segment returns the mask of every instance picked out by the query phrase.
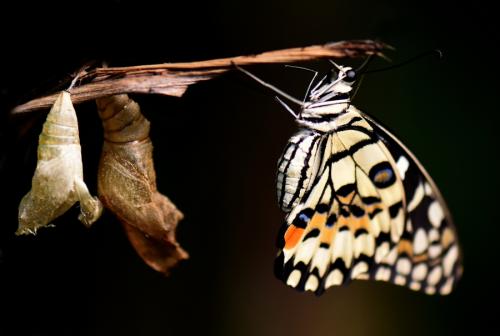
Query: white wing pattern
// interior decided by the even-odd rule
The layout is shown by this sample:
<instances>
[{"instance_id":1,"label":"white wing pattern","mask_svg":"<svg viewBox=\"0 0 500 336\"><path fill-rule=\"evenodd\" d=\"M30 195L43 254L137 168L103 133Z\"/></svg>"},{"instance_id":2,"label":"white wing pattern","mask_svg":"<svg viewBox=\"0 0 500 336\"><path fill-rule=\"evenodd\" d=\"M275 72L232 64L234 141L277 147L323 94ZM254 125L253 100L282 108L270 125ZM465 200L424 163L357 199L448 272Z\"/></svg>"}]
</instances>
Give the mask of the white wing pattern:
<instances>
[{"instance_id":1,"label":"white wing pattern","mask_svg":"<svg viewBox=\"0 0 500 336\"><path fill-rule=\"evenodd\" d=\"M278 238L278 245L281 250L275 264L275 274L291 287L321 294L330 286L346 284L355 279L367 279L387 281L429 294L449 294L462 272L457 236L447 207L434 183L416 158L392 135L374 121L351 105L335 118L335 128L329 132L319 132L305 128L291 139L279 163L278 184L278 195L281 208L289 212Z\"/></svg>"}]
</instances>

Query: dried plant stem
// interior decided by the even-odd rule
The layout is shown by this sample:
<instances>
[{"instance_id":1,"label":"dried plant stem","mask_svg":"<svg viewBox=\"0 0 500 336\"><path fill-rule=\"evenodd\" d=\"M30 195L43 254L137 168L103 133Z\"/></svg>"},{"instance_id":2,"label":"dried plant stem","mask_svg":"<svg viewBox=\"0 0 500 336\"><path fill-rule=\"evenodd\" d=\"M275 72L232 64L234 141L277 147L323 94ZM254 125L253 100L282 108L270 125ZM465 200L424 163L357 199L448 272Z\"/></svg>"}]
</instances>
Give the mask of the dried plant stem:
<instances>
[{"instance_id":1,"label":"dried plant stem","mask_svg":"<svg viewBox=\"0 0 500 336\"><path fill-rule=\"evenodd\" d=\"M184 63L168 63L153 65L146 65L127 67L105 68L97 68L81 76L82 85L71 90L73 103L76 104L95 99L116 94L127 93L159 94L179 97L183 95L189 85L212 78L231 69L232 65L245 65L271 63L288 63L325 58L360 57L375 54L382 55L382 51L389 47L384 43L367 40L360 41L345 41L299 48L292 48L266 52L255 55L226 58ZM54 102L57 95L55 94L32 100L16 107L12 110L12 114L24 113L50 107Z\"/></svg>"}]
</instances>

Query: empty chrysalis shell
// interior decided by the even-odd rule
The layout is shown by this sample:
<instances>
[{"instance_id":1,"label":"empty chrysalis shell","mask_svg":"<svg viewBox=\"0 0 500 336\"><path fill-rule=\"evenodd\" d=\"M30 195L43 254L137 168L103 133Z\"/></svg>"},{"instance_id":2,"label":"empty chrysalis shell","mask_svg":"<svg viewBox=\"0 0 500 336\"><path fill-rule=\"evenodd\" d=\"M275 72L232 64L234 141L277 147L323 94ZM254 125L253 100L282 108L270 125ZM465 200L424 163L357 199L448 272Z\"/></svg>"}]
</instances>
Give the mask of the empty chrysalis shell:
<instances>
[{"instance_id":1,"label":"empty chrysalis shell","mask_svg":"<svg viewBox=\"0 0 500 336\"><path fill-rule=\"evenodd\" d=\"M154 269L165 274L179 261L188 258L188 254L180 247L175 238L175 231L178 221L182 219L183 215L168 198L157 191L155 173L152 154L152 145L149 135L150 123L141 113L139 105L125 94L102 98L97 100L98 111L103 123L104 133L104 142L98 174L98 193L105 207L114 213L122 223L130 241L138 253L147 264Z\"/></svg>"},{"instance_id":2,"label":"empty chrysalis shell","mask_svg":"<svg viewBox=\"0 0 500 336\"><path fill-rule=\"evenodd\" d=\"M83 180L83 171L77 117L68 92L63 91L57 98L48 115L39 138L37 166L32 181L32 188L22 199L19 208L19 227L15 234L35 234L40 227L48 226L50 222L64 213L78 201L80 202L80 211L79 219L88 227L98 219L102 211L102 205L97 198L91 196Z\"/></svg>"}]
</instances>

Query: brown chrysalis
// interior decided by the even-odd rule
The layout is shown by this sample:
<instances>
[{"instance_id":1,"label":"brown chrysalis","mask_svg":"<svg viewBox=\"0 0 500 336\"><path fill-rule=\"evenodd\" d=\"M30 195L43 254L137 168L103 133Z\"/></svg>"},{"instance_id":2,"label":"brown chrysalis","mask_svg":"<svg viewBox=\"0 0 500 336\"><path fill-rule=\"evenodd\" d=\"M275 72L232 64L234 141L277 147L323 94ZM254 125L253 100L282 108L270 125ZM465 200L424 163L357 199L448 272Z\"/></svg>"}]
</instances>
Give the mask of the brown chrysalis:
<instances>
[{"instance_id":1,"label":"brown chrysalis","mask_svg":"<svg viewBox=\"0 0 500 336\"><path fill-rule=\"evenodd\" d=\"M153 163L152 152L152 144L149 137L150 123L141 113L139 105L125 94L96 99L99 115L102 120L104 131L104 142L98 174L98 193L105 207L114 213L122 223L130 241L138 253L147 264L158 271L168 275L169 269L179 261L188 258L188 254L180 247L175 238L175 231L178 221L182 219L183 215L168 198L157 191L156 184L156 176Z\"/></svg>"}]
</instances>

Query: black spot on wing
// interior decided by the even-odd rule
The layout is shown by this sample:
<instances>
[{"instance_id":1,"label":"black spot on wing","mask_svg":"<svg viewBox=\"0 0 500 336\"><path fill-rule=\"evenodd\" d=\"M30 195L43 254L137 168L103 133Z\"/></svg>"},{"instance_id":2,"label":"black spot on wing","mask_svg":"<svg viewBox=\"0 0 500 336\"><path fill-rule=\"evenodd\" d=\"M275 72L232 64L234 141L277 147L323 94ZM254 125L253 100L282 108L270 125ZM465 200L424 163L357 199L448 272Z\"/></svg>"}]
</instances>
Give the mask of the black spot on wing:
<instances>
[{"instance_id":1,"label":"black spot on wing","mask_svg":"<svg viewBox=\"0 0 500 336\"><path fill-rule=\"evenodd\" d=\"M354 237L357 237L361 235L362 234L368 234L368 232L366 229L362 228L359 228L361 229L357 229L354 234Z\"/></svg>"},{"instance_id":2,"label":"black spot on wing","mask_svg":"<svg viewBox=\"0 0 500 336\"><path fill-rule=\"evenodd\" d=\"M332 227L337 221L337 215L333 213L332 214L331 213L327 219L326 224L327 227Z\"/></svg>"},{"instance_id":3,"label":"black spot on wing","mask_svg":"<svg viewBox=\"0 0 500 336\"><path fill-rule=\"evenodd\" d=\"M367 205L370 205L381 202L381 199L379 197L369 196L367 197L363 197L361 198L363 203Z\"/></svg>"},{"instance_id":4,"label":"black spot on wing","mask_svg":"<svg viewBox=\"0 0 500 336\"><path fill-rule=\"evenodd\" d=\"M311 219L314 213L314 210L310 208L306 208L298 213L294 219L293 218L292 224L299 228L306 228L307 225Z\"/></svg>"},{"instance_id":5,"label":"black spot on wing","mask_svg":"<svg viewBox=\"0 0 500 336\"><path fill-rule=\"evenodd\" d=\"M390 233L386 232L380 232L378 236L375 239L375 244L376 246L380 246L382 243L387 242L391 244L392 243Z\"/></svg>"},{"instance_id":6,"label":"black spot on wing","mask_svg":"<svg viewBox=\"0 0 500 336\"><path fill-rule=\"evenodd\" d=\"M314 238L319 236L320 234L320 230L316 228L312 230L306 234L303 240L305 241L310 238Z\"/></svg>"},{"instance_id":7,"label":"black spot on wing","mask_svg":"<svg viewBox=\"0 0 500 336\"><path fill-rule=\"evenodd\" d=\"M340 209L340 215L343 217L348 218L350 215L350 213L347 207L343 206Z\"/></svg>"},{"instance_id":8,"label":"black spot on wing","mask_svg":"<svg viewBox=\"0 0 500 336\"><path fill-rule=\"evenodd\" d=\"M402 202L397 202L389 207L389 213L391 217L391 218L395 218L402 207Z\"/></svg>"},{"instance_id":9,"label":"black spot on wing","mask_svg":"<svg viewBox=\"0 0 500 336\"><path fill-rule=\"evenodd\" d=\"M382 212L382 209L378 208L376 208L371 212L370 211L369 216L370 220L374 218L378 213Z\"/></svg>"},{"instance_id":10,"label":"black spot on wing","mask_svg":"<svg viewBox=\"0 0 500 336\"><path fill-rule=\"evenodd\" d=\"M425 196L422 200L418 205L411 213L410 215L413 227L414 227L414 232L418 228L424 228L426 232L430 230L433 227L429 220L428 214L428 210L430 206L435 200L429 196Z\"/></svg>"},{"instance_id":11,"label":"black spot on wing","mask_svg":"<svg viewBox=\"0 0 500 336\"><path fill-rule=\"evenodd\" d=\"M326 204L321 203L316 206L316 211L320 214L322 214L328 212L329 208L330 207Z\"/></svg>"},{"instance_id":12,"label":"black spot on wing","mask_svg":"<svg viewBox=\"0 0 500 336\"><path fill-rule=\"evenodd\" d=\"M376 187L381 189L386 188L394 184L396 180L396 176L391 165L388 161L384 161L375 165L370 169L369 173L369 177Z\"/></svg>"},{"instance_id":13,"label":"black spot on wing","mask_svg":"<svg viewBox=\"0 0 500 336\"><path fill-rule=\"evenodd\" d=\"M336 190L336 194L342 197L346 197L354 191L355 191L356 185L353 183L349 184L346 184Z\"/></svg>"},{"instance_id":14,"label":"black spot on wing","mask_svg":"<svg viewBox=\"0 0 500 336\"><path fill-rule=\"evenodd\" d=\"M363 217L365 214L365 210L362 208L354 204L349 207L351 213L356 217Z\"/></svg>"},{"instance_id":15,"label":"black spot on wing","mask_svg":"<svg viewBox=\"0 0 500 336\"><path fill-rule=\"evenodd\" d=\"M333 270L337 269L342 273L343 277L343 283L347 283L348 278L347 276L349 272L350 269L347 268L343 259L341 258L337 258L330 266L329 272L333 271Z\"/></svg>"},{"instance_id":16,"label":"black spot on wing","mask_svg":"<svg viewBox=\"0 0 500 336\"><path fill-rule=\"evenodd\" d=\"M414 241L413 240L413 233L410 232L406 230L404 230L402 236L401 234L400 240L408 240L410 242Z\"/></svg>"}]
</instances>

